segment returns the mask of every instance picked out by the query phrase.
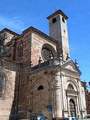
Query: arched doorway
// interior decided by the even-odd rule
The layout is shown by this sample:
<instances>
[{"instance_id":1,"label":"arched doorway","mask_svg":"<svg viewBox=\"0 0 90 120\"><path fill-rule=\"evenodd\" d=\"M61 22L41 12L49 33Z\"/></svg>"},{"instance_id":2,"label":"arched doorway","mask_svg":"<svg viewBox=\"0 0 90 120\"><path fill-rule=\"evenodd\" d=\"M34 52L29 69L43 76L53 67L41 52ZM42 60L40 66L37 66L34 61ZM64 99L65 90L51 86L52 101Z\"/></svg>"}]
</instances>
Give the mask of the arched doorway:
<instances>
[{"instance_id":1,"label":"arched doorway","mask_svg":"<svg viewBox=\"0 0 90 120\"><path fill-rule=\"evenodd\" d=\"M76 117L76 108L75 103L73 99L70 99L69 103L70 107L70 116L72 117Z\"/></svg>"}]
</instances>

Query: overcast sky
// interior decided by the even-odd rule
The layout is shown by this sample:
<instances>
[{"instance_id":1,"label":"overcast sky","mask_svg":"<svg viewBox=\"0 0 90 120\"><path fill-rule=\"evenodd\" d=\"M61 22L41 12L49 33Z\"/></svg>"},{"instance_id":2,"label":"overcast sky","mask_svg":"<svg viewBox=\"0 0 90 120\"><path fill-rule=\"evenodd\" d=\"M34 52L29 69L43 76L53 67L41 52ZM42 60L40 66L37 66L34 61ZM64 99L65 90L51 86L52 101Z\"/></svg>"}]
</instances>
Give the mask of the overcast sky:
<instances>
[{"instance_id":1,"label":"overcast sky","mask_svg":"<svg viewBox=\"0 0 90 120\"><path fill-rule=\"evenodd\" d=\"M71 58L76 59L77 59L80 66L80 69L82 73L81 79L86 81L90 81L90 0L0 0L0 29L2 29L5 27L7 27L13 30L18 33L20 33L26 28L30 26L33 26L37 28L46 33L48 33L48 22L46 18L49 15L56 10L60 9L64 11L67 16L69 17L68 22L69 40L70 46L70 50Z\"/></svg>"}]
</instances>

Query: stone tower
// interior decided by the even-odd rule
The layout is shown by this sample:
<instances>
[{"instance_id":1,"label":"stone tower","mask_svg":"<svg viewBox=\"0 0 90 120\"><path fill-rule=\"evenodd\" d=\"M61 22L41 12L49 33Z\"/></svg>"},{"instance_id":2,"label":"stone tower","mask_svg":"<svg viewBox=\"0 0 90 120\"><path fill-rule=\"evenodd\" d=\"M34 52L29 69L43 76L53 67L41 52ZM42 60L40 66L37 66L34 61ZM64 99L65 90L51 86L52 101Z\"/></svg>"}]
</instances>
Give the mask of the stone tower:
<instances>
[{"instance_id":1,"label":"stone tower","mask_svg":"<svg viewBox=\"0 0 90 120\"><path fill-rule=\"evenodd\" d=\"M65 62L67 58L68 54L69 56L69 51L68 36L67 25L67 21L68 17L60 10L57 11L46 18L49 20L49 35L59 42L57 49L58 47L58 52L60 56L62 53L63 59Z\"/></svg>"}]
</instances>

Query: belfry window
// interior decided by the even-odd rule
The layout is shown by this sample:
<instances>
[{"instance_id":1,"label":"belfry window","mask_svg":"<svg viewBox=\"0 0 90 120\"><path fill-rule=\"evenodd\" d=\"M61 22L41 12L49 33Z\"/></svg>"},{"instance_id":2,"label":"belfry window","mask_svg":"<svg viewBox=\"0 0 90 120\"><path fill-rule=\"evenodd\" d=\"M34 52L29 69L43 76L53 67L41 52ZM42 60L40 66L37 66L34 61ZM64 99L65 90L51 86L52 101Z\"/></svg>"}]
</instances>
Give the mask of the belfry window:
<instances>
[{"instance_id":1,"label":"belfry window","mask_svg":"<svg viewBox=\"0 0 90 120\"><path fill-rule=\"evenodd\" d=\"M62 17L62 20L65 24L65 20L64 17Z\"/></svg>"},{"instance_id":2,"label":"belfry window","mask_svg":"<svg viewBox=\"0 0 90 120\"><path fill-rule=\"evenodd\" d=\"M56 23L57 19L56 21L56 18L53 18L52 21L52 23Z\"/></svg>"}]
</instances>

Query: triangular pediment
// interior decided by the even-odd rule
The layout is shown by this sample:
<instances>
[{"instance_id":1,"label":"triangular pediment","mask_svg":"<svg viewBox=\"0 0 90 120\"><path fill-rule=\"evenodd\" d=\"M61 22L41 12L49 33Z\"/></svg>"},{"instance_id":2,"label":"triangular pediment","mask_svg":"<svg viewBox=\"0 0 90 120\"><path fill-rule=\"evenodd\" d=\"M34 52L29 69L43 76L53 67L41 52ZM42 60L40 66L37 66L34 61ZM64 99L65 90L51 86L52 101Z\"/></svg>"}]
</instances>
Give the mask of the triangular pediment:
<instances>
[{"instance_id":1,"label":"triangular pediment","mask_svg":"<svg viewBox=\"0 0 90 120\"><path fill-rule=\"evenodd\" d=\"M74 65L70 63L71 64L68 64L65 68L70 70L73 71L77 71Z\"/></svg>"},{"instance_id":2,"label":"triangular pediment","mask_svg":"<svg viewBox=\"0 0 90 120\"><path fill-rule=\"evenodd\" d=\"M67 61L64 65L63 63L63 68L69 70L73 72L76 72L80 74L80 70L79 69L72 60Z\"/></svg>"}]
</instances>

